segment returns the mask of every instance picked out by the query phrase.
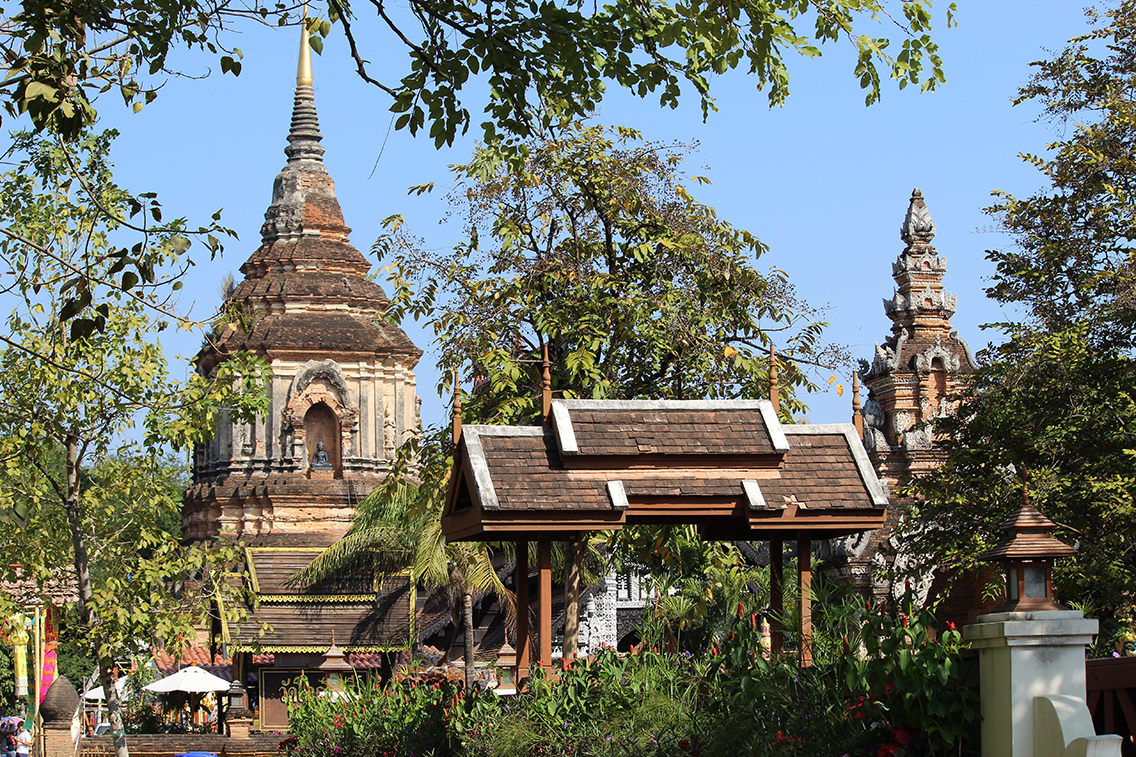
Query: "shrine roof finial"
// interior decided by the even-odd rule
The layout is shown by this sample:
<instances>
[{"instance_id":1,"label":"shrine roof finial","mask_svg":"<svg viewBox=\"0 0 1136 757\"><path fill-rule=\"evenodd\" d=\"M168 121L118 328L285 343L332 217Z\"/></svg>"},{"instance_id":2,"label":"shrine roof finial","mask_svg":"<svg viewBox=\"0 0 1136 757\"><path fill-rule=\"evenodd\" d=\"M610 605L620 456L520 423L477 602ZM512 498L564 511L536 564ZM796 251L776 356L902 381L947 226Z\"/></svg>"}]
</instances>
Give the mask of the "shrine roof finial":
<instances>
[{"instance_id":1,"label":"shrine roof finial","mask_svg":"<svg viewBox=\"0 0 1136 757\"><path fill-rule=\"evenodd\" d=\"M1051 532L1058 526L1030 502L1027 490L1023 487L1022 505L1004 520L999 529L1005 534L996 545L981 555L979 560L990 561L1012 559L1026 560L1051 559L1075 554L1076 549L1056 539Z\"/></svg>"},{"instance_id":2,"label":"shrine roof finial","mask_svg":"<svg viewBox=\"0 0 1136 757\"><path fill-rule=\"evenodd\" d=\"M305 4L304 9L303 19L301 23L301 41L297 72L297 86L312 86L313 80L310 47L307 24L308 12L307 6Z\"/></svg>"},{"instance_id":3,"label":"shrine roof finial","mask_svg":"<svg viewBox=\"0 0 1136 757\"><path fill-rule=\"evenodd\" d=\"M919 188L914 188L909 205L901 231L901 239L910 247L918 244L929 245L935 234L936 228Z\"/></svg>"},{"instance_id":4,"label":"shrine roof finial","mask_svg":"<svg viewBox=\"0 0 1136 757\"><path fill-rule=\"evenodd\" d=\"M289 143L285 150L289 163L307 160L315 161L321 163L324 149L320 143L322 138L314 102L311 56L308 28L306 23L307 11L305 6L304 21L301 25L301 40L297 72L297 79L291 127L287 138Z\"/></svg>"}]
</instances>

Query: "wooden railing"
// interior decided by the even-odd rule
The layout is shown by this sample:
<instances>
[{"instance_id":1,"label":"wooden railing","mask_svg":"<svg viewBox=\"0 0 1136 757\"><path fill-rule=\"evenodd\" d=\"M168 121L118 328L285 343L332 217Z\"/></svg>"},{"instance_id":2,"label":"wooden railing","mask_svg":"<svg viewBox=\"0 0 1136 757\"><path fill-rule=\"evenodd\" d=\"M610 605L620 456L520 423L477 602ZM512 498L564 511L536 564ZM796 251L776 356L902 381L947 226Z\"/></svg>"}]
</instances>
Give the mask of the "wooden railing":
<instances>
[{"instance_id":1,"label":"wooden railing","mask_svg":"<svg viewBox=\"0 0 1136 757\"><path fill-rule=\"evenodd\" d=\"M1136 757L1136 744L1133 739L1136 732L1136 657L1089 659L1086 664L1087 702L1097 734L1117 734L1123 738L1122 753L1124 757Z\"/></svg>"}]
</instances>

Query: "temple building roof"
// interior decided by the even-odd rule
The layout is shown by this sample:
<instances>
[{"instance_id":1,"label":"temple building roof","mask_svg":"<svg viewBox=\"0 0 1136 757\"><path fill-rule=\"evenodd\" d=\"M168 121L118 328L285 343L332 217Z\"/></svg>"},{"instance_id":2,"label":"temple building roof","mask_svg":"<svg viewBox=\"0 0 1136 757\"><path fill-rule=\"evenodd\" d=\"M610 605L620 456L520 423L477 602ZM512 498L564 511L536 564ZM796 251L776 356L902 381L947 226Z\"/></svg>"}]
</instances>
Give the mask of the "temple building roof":
<instances>
[{"instance_id":1,"label":"temple building roof","mask_svg":"<svg viewBox=\"0 0 1136 757\"><path fill-rule=\"evenodd\" d=\"M368 570L355 575L337 578L314 587L293 585L292 576L313 560L321 550L308 548L264 547L246 549L245 571L247 586L254 598L246 620L238 624L222 623L222 640L236 647L264 652L324 652L333 633L341 649L351 652L370 652L404 648L413 643L416 592L407 575L377 575Z\"/></svg>"},{"instance_id":2,"label":"temple building roof","mask_svg":"<svg viewBox=\"0 0 1136 757\"><path fill-rule=\"evenodd\" d=\"M695 523L707 538L730 539L767 538L770 534L809 531L819 538L866 530L882 523L888 499L851 424L782 426L768 401L631 401L553 400L550 427L464 425L442 525L449 540L552 537L588 530L608 530L639 523Z\"/></svg>"}]
</instances>

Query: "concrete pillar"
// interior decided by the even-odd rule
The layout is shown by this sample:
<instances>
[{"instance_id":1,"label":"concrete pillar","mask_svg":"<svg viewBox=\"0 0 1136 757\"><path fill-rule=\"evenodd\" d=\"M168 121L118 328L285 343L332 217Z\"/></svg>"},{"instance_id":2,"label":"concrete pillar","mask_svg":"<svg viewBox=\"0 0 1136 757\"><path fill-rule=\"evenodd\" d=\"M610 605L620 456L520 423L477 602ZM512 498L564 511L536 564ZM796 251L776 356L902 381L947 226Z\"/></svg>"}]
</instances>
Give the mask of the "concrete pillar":
<instances>
[{"instance_id":1,"label":"concrete pillar","mask_svg":"<svg viewBox=\"0 0 1136 757\"><path fill-rule=\"evenodd\" d=\"M1086 697L1085 649L1098 629L1098 620L1085 618L1080 611L1036 611L1032 612L1003 612L979 616L977 624L963 627L963 637L979 652L981 715L982 757L1034 757L1034 724L1035 698L1051 695L1070 695L1083 701Z\"/></svg>"},{"instance_id":2,"label":"concrete pillar","mask_svg":"<svg viewBox=\"0 0 1136 757\"><path fill-rule=\"evenodd\" d=\"M69 724L50 723L45 725L41 734L45 757L73 757L76 752L76 747Z\"/></svg>"}]
</instances>

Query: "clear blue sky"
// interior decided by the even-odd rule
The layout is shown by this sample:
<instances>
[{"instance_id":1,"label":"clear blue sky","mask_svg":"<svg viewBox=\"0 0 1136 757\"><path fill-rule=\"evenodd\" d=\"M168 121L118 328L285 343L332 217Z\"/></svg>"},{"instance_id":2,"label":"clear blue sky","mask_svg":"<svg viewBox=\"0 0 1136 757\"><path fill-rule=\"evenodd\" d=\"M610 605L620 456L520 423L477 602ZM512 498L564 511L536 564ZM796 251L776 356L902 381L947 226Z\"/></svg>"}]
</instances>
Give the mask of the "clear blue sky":
<instances>
[{"instance_id":1,"label":"clear blue sky","mask_svg":"<svg viewBox=\"0 0 1136 757\"><path fill-rule=\"evenodd\" d=\"M1039 186L1041 178L1017 157L1020 151L1040 152L1055 135L1052 126L1035 121L1035 106L1011 107L1011 99L1030 74L1029 65L1086 28L1079 2L959 0L958 28L937 30L948 81L937 93L900 92L886 80L883 102L868 108L852 74L852 50L845 44L826 46L822 60L790 59L791 96L786 106L772 111L744 74L727 74L713 82L719 109L705 124L694 98L675 112L612 90L599 120L640 128L649 138L700 142L689 169L714 182L693 192L724 218L759 235L772 249L758 265L785 269L806 301L830 306L828 339L849 345L855 357L868 358L890 330L880 300L892 294L891 263L902 249L898 234L912 188L921 187L939 231L934 244L948 259L947 289L959 295L959 310L952 322L976 351L992 337L977 327L1003 316L982 294L990 270L983 251L1007 243L1001 235L981 232L990 222L981 212L995 188L1024 194ZM218 261L201 261L186 283L183 305L204 318L217 306L219 279L237 268L259 245L259 229L283 155L292 102L298 34L295 29L256 28L235 42L246 53L240 77L215 73L204 79L172 78L156 101L134 116L108 98L103 122L123 131L114 151L119 182L135 191L156 191L167 211L202 221L222 207L224 223L240 233ZM447 149L435 150L431 141L393 132L385 96L355 76L342 37L335 31L321 56L314 56L316 98L329 165L355 246L367 253L385 216L401 212L430 246L445 249L456 241L458 229L440 223L447 209L442 191L419 197L408 197L406 187L432 181L445 188L449 164L468 158L474 134ZM406 330L426 352L417 370L425 422L441 422L447 414L434 389L437 377L428 335L412 325ZM850 398L830 391L808 398L811 422L846 421L850 416ZM172 354L193 355L201 339L196 334L166 345ZM191 74L206 73L204 58L195 55L181 61ZM392 80L405 62L394 49L386 67Z\"/></svg>"}]
</instances>

